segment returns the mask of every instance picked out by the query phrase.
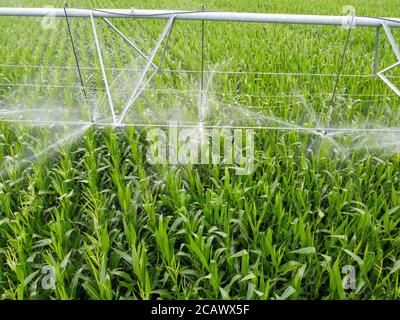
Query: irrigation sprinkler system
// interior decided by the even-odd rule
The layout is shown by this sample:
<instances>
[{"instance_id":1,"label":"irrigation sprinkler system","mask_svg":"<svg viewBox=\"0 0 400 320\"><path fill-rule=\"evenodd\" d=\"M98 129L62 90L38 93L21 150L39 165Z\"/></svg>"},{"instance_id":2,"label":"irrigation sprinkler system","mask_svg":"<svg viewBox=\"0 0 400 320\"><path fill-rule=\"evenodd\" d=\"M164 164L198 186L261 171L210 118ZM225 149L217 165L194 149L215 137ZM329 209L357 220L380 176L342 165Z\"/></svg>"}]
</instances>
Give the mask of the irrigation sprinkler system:
<instances>
[{"instance_id":1,"label":"irrigation sprinkler system","mask_svg":"<svg viewBox=\"0 0 400 320\"><path fill-rule=\"evenodd\" d=\"M112 120L108 125L119 126L129 125L125 122L128 113L134 107L135 102L157 73L164 71L162 65L169 40L176 20L183 20L202 21L202 43L204 39L204 21L221 21L232 22L255 23L315 25L348 26L349 32L337 74L331 75L336 77L335 92L341 72L341 68L346 51L347 43L352 27L368 27L376 29L375 56L373 66L373 75L379 78L400 97L400 90L385 73L400 65L400 49L390 29L400 27L400 18L366 17L352 15L346 16L302 15L281 14L249 13L204 11L204 7L198 11L145 10L133 9L79 9L63 7L65 8L0 8L0 16L17 17L48 17L63 18L67 20L70 37L73 47L74 43L70 27L70 18L83 18L90 19L91 26L107 98L108 106L111 112ZM121 112L117 114L112 96L102 53L97 33L95 19L101 20L117 35L140 55L146 62L123 107ZM164 19L166 23L149 56L141 48L110 21L111 18L130 19ZM385 69L379 71L379 42L383 30L398 61ZM79 62L74 48L74 52L77 68L79 72L82 88L84 90ZM201 91L204 91L204 61L202 61L202 70ZM162 57L159 63L155 65L154 58L162 49ZM98 123L90 116L93 124L102 126L108 124L103 122ZM202 59L204 59L204 43L202 44ZM315 76L325 76L323 75L309 74ZM328 112L332 113L332 105ZM325 132L329 126L329 118ZM87 100L86 92L83 93ZM203 103L202 98L199 104ZM332 101L335 95L334 91Z\"/></svg>"}]
</instances>

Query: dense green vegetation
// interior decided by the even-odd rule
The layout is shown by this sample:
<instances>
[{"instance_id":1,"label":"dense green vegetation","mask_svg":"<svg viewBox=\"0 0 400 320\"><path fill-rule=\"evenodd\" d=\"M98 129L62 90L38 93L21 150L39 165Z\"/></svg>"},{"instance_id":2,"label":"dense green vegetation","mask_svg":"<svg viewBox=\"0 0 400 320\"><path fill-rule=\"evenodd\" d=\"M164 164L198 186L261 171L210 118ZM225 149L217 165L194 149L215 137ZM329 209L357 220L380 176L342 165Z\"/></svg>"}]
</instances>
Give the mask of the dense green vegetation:
<instances>
[{"instance_id":1,"label":"dense green vegetation","mask_svg":"<svg viewBox=\"0 0 400 320\"><path fill-rule=\"evenodd\" d=\"M255 133L255 167L252 174L241 176L225 165L150 165L146 159L146 128L121 128L24 126L0 121L0 294L3 299L221 299L399 299L400 245L400 170L398 135L391 133L366 136L361 133L331 139L305 132L258 129ZM78 89L79 81L64 19L57 20L55 29L43 29L39 18L10 18L0 17L0 109L23 108L26 119L74 120L87 118L87 108ZM336 73L348 29L333 27L216 23L207 22L205 32L206 70L320 73ZM220 124L277 125L276 119L284 120L285 125L312 127L325 122L334 83L334 77L279 76L267 74L208 74L210 110L207 121ZM354 5L357 15L382 16L400 16L398 0L372 1L284 1L111 1L105 0L71 1L68 7L127 8L131 7L198 10L203 2L208 10L217 10L341 15L343 5ZM331 127L397 127L399 99L380 79L359 76L344 77L340 81L339 96L332 114ZM178 112L186 121L196 118L199 81L199 72L165 72L159 74L135 106L132 118L142 121L165 121ZM136 72L116 68L140 68L144 63L100 21L98 27L106 64L116 69L108 72L117 106L126 99ZM176 70L201 70L201 23L177 21L165 57L164 68ZM91 103L99 100L103 116L108 111L89 21L80 19L71 22ZM358 28L353 30L343 71L346 76L371 74L375 43L375 29ZM166 21L114 20L116 25L149 53ZM61 1L1 1L2 6L63 6ZM395 58L386 39L381 37L381 69L395 63ZM344 266L353 266L356 272L356 289L345 290L342 283ZM64 66L69 68L14 68L8 65ZM48 270L55 270L54 287L45 287ZM16 86L12 84L46 84L42 86Z\"/></svg>"}]
</instances>

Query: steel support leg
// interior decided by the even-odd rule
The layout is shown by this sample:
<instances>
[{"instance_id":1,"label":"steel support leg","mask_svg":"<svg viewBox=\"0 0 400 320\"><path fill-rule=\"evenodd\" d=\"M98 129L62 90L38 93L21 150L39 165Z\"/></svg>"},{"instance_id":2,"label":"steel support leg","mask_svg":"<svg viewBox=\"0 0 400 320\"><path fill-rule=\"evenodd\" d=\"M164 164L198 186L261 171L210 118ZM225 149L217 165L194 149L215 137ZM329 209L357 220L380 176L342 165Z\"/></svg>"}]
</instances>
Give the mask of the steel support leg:
<instances>
[{"instance_id":1,"label":"steel support leg","mask_svg":"<svg viewBox=\"0 0 400 320\"><path fill-rule=\"evenodd\" d=\"M102 73L102 75L105 87L110 109L112 114L113 122L116 123L117 119L116 117L115 110L110 90L107 77L106 71L104 65L103 59L96 29L95 21L94 20L93 15L91 12L90 16L93 32L95 43L97 50L99 60Z\"/></svg>"},{"instance_id":2,"label":"steel support leg","mask_svg":"<svg viewBox=\"0 0 400 320\"><path fill-rule=\"evenodd\" d=\"M379 49L380 33L381 27L377 27L376 31L375 48L375 57L373 66L373 70L374 74L377 74L379 66Z\"/></svg>"}]
</instances>

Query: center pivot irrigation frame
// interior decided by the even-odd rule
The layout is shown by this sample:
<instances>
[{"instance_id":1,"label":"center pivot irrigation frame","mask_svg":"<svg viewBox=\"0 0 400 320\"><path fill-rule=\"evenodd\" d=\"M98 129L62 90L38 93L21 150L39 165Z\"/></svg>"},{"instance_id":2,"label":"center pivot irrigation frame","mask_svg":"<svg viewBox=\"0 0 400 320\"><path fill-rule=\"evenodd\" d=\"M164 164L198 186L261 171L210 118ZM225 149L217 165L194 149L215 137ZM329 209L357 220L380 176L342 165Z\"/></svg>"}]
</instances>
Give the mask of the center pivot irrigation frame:
<instances>
[{"instance_id":1,"label":"center pivot irrigation frame","mask_svg":"<svg viewBox=\"0 0 400 320\"><path fill-rule=\"evenodd\" d=\"M161 69L167 46L175 20L191 20L203 22L203 32L202 39L204 39L204 21L246 22L280 24L323 25L344 26L351 29L356 26L363 27L376 27L375 57L373 65L373 73L390 87L400 97L400 89L391 82L385 73L400 65L400 50L390 28L400 28L400 18L363 17L354 15L344 16L302 15L280 14L250 13L204 11L203 7L201 11L142 10L136 9L76 9L64 7L63 9L55 8L0 8L0 16L27 17L58 17L66 19L69 27L68 18L90 18L92 30L108 102L112 117L111 125L124 126L123 122L129 110L133 107L136 100L148 85L152 79ZM142 57L147 61L120 114L116 114L97 33L95 18L101 19L119 36ZM140 48L111 22L108 18L161 19L168 20L149 56L144 53ZM379 62L379 47L380 35L382 27L388 39L398 62L378 72ZM165 41L161 59L158 65L154 64L154 59ZM337 81L340 76L341 65L337 75ZM202 63L202 89L203 85L203 61ZM153 71L150 76L146 78L152 67ZM92 123L97 124L93 119L91 114ZM78 69L79 71L79 64L76 59ZM82 91L85 88L82 82Z\"/></svg>"}]
</instances>

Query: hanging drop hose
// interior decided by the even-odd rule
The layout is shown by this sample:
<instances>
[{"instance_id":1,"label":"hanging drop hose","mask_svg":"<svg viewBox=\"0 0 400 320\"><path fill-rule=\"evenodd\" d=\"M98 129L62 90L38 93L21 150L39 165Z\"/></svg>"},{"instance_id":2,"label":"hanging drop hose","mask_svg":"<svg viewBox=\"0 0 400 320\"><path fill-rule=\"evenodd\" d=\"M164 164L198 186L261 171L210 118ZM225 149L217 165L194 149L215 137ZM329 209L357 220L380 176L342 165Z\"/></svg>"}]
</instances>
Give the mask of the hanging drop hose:
<instances>
[{"instance_id":1,"label":"hanging drop hose","mask_svg":"<svg viewBox=\"0 0 400 320\"><path fill-rule=\"evenodd\" d=\"M199 116L198 114L199 118L198 120L203 123L203 119L204 115L203 113L204 101L205 97L204 96L204 66L205 68L204 61L204 49L205 29L205 22L203 19L201 22L201 69L200 90L200 97ZM203 3L201 6L201 12L205 12L205 7Z\"/></svg>"},{"instance_id":2,"label":"hanging drop hose","mask_svg":"<svg viewBox=\"0 0 400 320\"><path fill-rule=\"evenodd\" d=\"M346 54L350 38L351 32L353 25L355 17L354 11L352 14L352 18L350 24L344 47L339 65L334 86L334 88L331 99L330 103L330 107L327 116L327 121L324 133L326 136L328 133L329 127L330 125L331 117L333 110L333 105L336 103L337 91L340 78L343 67L344 61Z\"/></svg>"},{"instance_id":3,"label":"hanging drop hose","mask_svg":"<svg viewBox=\"0 0 400 320\"><path fill-rule=\"evenodd\" d=\"M89 101L87 93L84 84L80 66L76 49L73 37L72 32L69 21L69 18L67 12L67 10L68 6L66 2L64 5L64 11L67 25L67 29L69 34L70 39L74 55L75 62L78 72L81 85L81 89L84 97L88 106L88 110L90 118L91 121L94 122L93 116L90 110L89 105Z\"/></svg>"},{"instance_id":4,"label":"hanging drop hose","mask_svg":"<svg viewBox=\"0 0 400 320\"><path fill-rule=\"evenodd\" d=\"M201 91L203 91L204 87L204 51L205 27L205 23L203 19L202 21L202 26L201 33L202 31L201 46ZM202 5L201 8L202 11L204 11L204 5Z\"/></svg>"}]
</instances>

